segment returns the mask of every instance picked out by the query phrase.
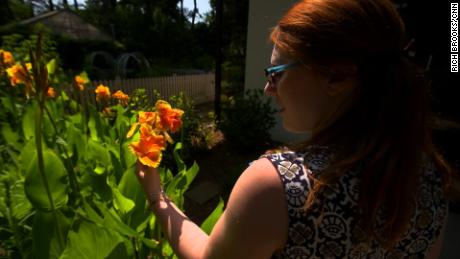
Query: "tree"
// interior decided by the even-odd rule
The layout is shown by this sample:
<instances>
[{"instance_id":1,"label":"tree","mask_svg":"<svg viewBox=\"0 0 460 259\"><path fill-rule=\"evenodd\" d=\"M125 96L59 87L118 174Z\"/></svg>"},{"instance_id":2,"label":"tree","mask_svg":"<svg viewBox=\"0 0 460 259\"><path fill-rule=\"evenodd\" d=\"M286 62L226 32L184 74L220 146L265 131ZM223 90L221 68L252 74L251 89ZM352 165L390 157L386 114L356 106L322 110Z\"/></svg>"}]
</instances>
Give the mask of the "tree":
<instances>
[{"instance_id":1,"label":"tree","mask_svg":"<svg viewBox=\"0 0 460 259\"><path fill-rule=\"evenodd\" d=\"M180 0L180 7L181 17L181 21L184 22L185 15L184 14L183 0Z\"/></svg>"},{"instance_id":2,"label":"tree","mask_svg":"<svg viewBox=\"0 0 460 259\"><path fill-rule=\"evenodd\" d=\"M226 33L217 33L216 8L217 0L211 0L210 3L213 11L206 15L206 19L210 24L211 30L214 35L222 35L222 44L223 60L222 80L229 83L229 87L223 90L224 94L232 95L243 92L244 88L244 79L245 65L248 16L249 2L248 0L236 1L223 1L223 10L222 31Z\"/></svg>"},{"instance_id":3,"label":"tree","mask_svg":"<svg viewBox=\"0 0 460 259\"><path fill-rule=\"evenodd\" d=\"M0 0L0 25L2 25L7 23L10 21L14 20L14 15L11 9L10 4L8 0Z\"/></svg>"},{"instance_id":4,"label":"tree","mask_svg":"<svg viewBox=\"0 0 460 259\"><path fill-rule=\"evenodd\" d=\"M194 0L194 7L192 13L192 22L191 27L193 31L193 29L195 24L195 20L197 12L198 12L196 0Z\"/></svg>"}]
</instances>

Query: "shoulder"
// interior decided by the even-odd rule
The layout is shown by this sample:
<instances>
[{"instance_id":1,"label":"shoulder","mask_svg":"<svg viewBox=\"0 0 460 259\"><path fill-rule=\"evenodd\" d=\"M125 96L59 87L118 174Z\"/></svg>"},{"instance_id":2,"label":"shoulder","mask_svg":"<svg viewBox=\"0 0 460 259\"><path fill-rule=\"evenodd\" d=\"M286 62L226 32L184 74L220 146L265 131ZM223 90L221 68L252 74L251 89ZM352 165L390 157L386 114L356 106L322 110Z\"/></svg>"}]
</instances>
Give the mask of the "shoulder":
<instances>
[{"instance_id":1,"label":"shoulder","mask_svg":"<svg viewBox=\"0 0 460 259\"><path fill-rule=\"evenodd\" d=\"M273 164L267 158L259 158L251 163L249 167L242 173L235 184L228 201L227 211L236 221L241 223L240 227L245 230L255 234L257 242L263 241L267 246L271 241L273 246L280 247L287 235L288 225L287 203L283 184ZM259 238L266 239L268 240L259 240Z\"/></svg>"},{"instance_id":2,"label":"shoulder","mask_svg":"<svg viewBox=\"0 0 460 259\"><path fill-rule=\"evenodd\" d=\"M236 214L246 214L245 211L253 211L254 213L248 216L260 214L264 210L272 210L274 205L278 205L282 208L284 197L284 189L283 184L272 162L268 159L262 157L252 162L242 173L235 184L230 195L228 203L229 207L232 206L232 212Z\"/></svg>"},{"instance_id":3,"label":"shoulder","mask_svg":"<svg viewBox=\"0 0 460 259\"><path fill-rule=\"evenodd\" d=\"M225 209L221 217L216 224L212 231L204 253L204 258L269 258L277 250L281 248L285 245L288 234L288 220L286 200L285 201L283 186L271 162L264 158L261 158L252 162L242 173L236 182L232 190Z\"/></svg>"}]
</instances>

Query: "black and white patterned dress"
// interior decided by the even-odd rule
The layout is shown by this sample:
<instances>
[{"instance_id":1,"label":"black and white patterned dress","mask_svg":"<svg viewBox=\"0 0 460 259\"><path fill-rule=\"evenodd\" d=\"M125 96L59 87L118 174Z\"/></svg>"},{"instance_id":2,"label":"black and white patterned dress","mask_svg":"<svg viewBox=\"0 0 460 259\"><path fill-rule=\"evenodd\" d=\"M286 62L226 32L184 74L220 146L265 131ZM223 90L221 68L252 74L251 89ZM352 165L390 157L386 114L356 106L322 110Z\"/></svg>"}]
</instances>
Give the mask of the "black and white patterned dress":
<instances>
[{"instance_id":1,"label":"black and white patterned dress","mask_svg":"<svg viewBox=\"0 0 460 259\"><path fill-rule=\"evenodd\" d=\"M411 220L411 227L393 250L387 251L375 242L371 245L366 245L360 237L364 236L357 224L357 215L358 187L359 181L358 172L348 172L339 178L336 191L330 191L319 200L314 203L312 209L306 214L302 208L312 184L307 175L314 175L318 177L321 172L328 164L328 160L333 152L326 146L315 145L307 148L305 152L281 151L276 153L260 155L260 158L264 157L269 159L275 167L284 184L285 192L288 204L289 224L288 240L284 248L273 255L272 258L424 258L440 233L443 222L448 212L448 203L442 191L442 183L432 162L424 164L421 184L415 214ZM314 209L318 203L324 204L323 212Z\"/></svg>"}]
</instances>

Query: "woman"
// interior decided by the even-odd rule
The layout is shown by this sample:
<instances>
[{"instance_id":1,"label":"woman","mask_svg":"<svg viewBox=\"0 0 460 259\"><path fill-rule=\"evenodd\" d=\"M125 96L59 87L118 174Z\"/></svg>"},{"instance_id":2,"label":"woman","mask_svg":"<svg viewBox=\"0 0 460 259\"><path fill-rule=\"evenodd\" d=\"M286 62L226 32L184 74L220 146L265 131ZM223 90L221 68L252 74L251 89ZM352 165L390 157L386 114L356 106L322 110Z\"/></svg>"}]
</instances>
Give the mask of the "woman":
<instances>
[{"instance_id":1,"label":"woman","mask_svg":"<svg viewBox=\"0 0 460 259\"><path fill-rule=\"evenodd\" d=\"M159 175L140 166L137 175L174 251L180 258L423 258L435 258L439 257L448 211L447 195L452 170L433 145L429 125L426 95L427 91L409 61L403 57L404 24L389 0L303 0L292 6L273 29L270 38L274 44L271 60L272 66L266 70L267 82L264 92L278 101L284 127L291 132L311 132L311 138L298 145L268 152L255 161L243 172L233 188L224 212L209 237L161 193Z\"/></svg>"}]
</instances>

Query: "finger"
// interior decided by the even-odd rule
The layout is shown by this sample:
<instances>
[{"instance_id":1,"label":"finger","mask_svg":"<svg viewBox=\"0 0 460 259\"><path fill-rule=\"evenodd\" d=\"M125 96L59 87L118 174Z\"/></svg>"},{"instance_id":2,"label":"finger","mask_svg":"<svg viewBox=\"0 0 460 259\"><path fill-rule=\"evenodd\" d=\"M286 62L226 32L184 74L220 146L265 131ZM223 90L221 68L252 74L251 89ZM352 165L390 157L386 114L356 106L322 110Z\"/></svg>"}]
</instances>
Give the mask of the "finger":
<instances>
[{"instance_id":1,"label":"finger","mask_svg":"<svg viewBox=\"0 0 460 259\"><path fill-rule=\"evenodd\" d=\"M146 176L145 175L143 172L140 172L136 173L137 177L141 179L142 179Z\"/></svg>"}]
</instances>

